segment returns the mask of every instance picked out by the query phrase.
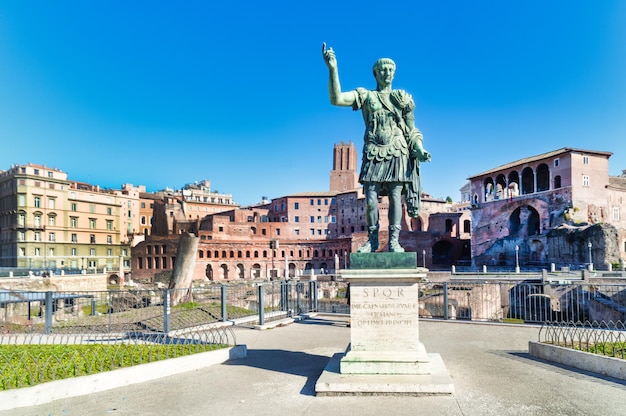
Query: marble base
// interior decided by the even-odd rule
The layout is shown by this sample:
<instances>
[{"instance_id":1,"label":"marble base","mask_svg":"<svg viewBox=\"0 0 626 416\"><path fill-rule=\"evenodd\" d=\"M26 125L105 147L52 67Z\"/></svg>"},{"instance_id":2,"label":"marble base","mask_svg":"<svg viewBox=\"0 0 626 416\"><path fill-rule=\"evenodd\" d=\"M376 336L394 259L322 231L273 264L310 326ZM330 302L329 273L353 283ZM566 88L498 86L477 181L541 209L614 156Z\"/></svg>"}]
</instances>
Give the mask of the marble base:
<instances>
[{"instance_id":1,"label":"marble base","mask_svg":"<svg viewBox=\"0 0 626 416\"><path fill-rule=\"evenodd\" d=\"M340 363L345 354L337 353L330 360L316 383L315 387L317 396L342 396L351 395L358 396L399 395L415 396L426 395L450 395L454 393L454 386L451 378L439 354L428 354L430 374L411 375L393 374L344 374L340 372Z\"/></svg>"}]
</instances>

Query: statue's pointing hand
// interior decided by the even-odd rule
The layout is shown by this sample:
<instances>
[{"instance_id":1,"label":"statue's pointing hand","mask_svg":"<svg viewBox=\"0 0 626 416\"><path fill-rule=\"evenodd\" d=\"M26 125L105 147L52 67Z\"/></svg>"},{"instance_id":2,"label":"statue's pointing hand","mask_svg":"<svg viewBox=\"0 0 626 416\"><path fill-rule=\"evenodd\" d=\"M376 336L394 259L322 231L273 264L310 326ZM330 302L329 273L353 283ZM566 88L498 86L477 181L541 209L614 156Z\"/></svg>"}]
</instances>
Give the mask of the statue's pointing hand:
<instances>
[{"instance_id":1,"label":"statue's pointing hand","mask_svg":"<svg viewBox=\"0 0 626 416\"><path fill-rule=\"evenodd\" d=\"M327 66L331 69L332 69L336 68L337 64L337 63L334 51L333 51L332 47L326 48L326 43L324 42L322 46L322 53Z\"/></svg>"}]
</instances>

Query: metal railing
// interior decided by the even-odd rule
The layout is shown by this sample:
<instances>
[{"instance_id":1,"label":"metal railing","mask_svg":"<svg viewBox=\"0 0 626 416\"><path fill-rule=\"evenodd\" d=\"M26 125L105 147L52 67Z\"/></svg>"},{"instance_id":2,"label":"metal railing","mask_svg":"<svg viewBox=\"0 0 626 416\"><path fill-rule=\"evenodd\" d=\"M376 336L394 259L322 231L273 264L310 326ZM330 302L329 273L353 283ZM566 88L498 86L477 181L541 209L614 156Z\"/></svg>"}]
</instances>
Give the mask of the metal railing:
<instances>
[{"instance_id":1,"label":"metal railing","mask_svg":"<svg viewBox=\"0 0 626 416\"><path fill-rule=\"evenodd\" d=\"M623 321L613 322L596 321L590 322L544 322L539 333L539 342L555 345L578 350L622 359L626 359L626 325Z\"/></svg>"},{"instance_id":2,"label":"metal railing","mask_svg":"<svg viewBox=\"0 0 626 416\"><path fill-rule=\"evenodd\" d=\"M267 322L308 312L350 313L346 281L292 281L251 282L231 284L209 284L185 290L114 290L98 292L64 292L0 291L0 333L98 333L140 331L164 333L218 323L263 325ZM606 321L626 321L626 285L585 283L580 281L556 283L537 280L496 282L457 281L438 283L421 283L419 287L420 317L428 318L524 323Z\"/></svg>"}]
</instances>

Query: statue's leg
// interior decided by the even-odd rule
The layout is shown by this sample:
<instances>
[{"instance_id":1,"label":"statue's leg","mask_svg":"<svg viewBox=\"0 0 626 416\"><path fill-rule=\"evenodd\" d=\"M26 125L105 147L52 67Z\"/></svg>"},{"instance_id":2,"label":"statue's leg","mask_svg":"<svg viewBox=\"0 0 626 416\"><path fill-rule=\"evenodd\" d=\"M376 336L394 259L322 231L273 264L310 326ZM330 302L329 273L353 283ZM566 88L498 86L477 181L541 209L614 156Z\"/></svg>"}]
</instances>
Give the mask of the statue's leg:
<instances>
[{"instance_id":1,"label":"statue's leg","mask_svg":"<svg viewBox=\"0 0 626 416\"><path fill-rule=\"evenodd\" d=\"M388 185L389 199L389 239L388 246L389 252L404 252L404 251L399 242L399 234L401 229L402 209L402 203L401 196L403 187L403 183L393 183Z\"/></svg>"},{"instance_id":2,"label":"statue's leg","mask_svg":"<svg viewBox=\"0 0 626 416\"><path fill-rule=\"evenodd\" d=\"M378 249L379 245L378 237L379 223L378 198L380 190L380 184L376 183L364 183L364 189L366 200L366 221L368 228L368 241L356 251L361 253L365 252L374 252Z\"/></svg>"}]
</instances>

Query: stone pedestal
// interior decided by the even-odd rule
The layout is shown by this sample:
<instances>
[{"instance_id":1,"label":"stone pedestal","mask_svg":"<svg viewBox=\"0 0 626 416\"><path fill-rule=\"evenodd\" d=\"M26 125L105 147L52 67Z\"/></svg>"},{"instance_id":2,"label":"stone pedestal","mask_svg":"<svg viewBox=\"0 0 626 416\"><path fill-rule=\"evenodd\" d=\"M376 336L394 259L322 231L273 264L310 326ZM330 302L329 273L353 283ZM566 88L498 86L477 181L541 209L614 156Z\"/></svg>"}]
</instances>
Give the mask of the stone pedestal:
<instances>
[{"instance_id":1,"label":"stone pedestal","mask_svg":"<svg viewBox=\"0 0 626 416\"><path fill-rule=\"evenodd\" d=\"M428 354L419 337L419 282L425 281L427 269L416 268L416 253L356 253L351 255L351 268L341 272L341 277L349 282L351 319L351 341L344 355L333 358L316 384L316 393L323 395L348 394L451 394L453 390L451 380L438 354Z\"/></svg>"}]
</instances>

